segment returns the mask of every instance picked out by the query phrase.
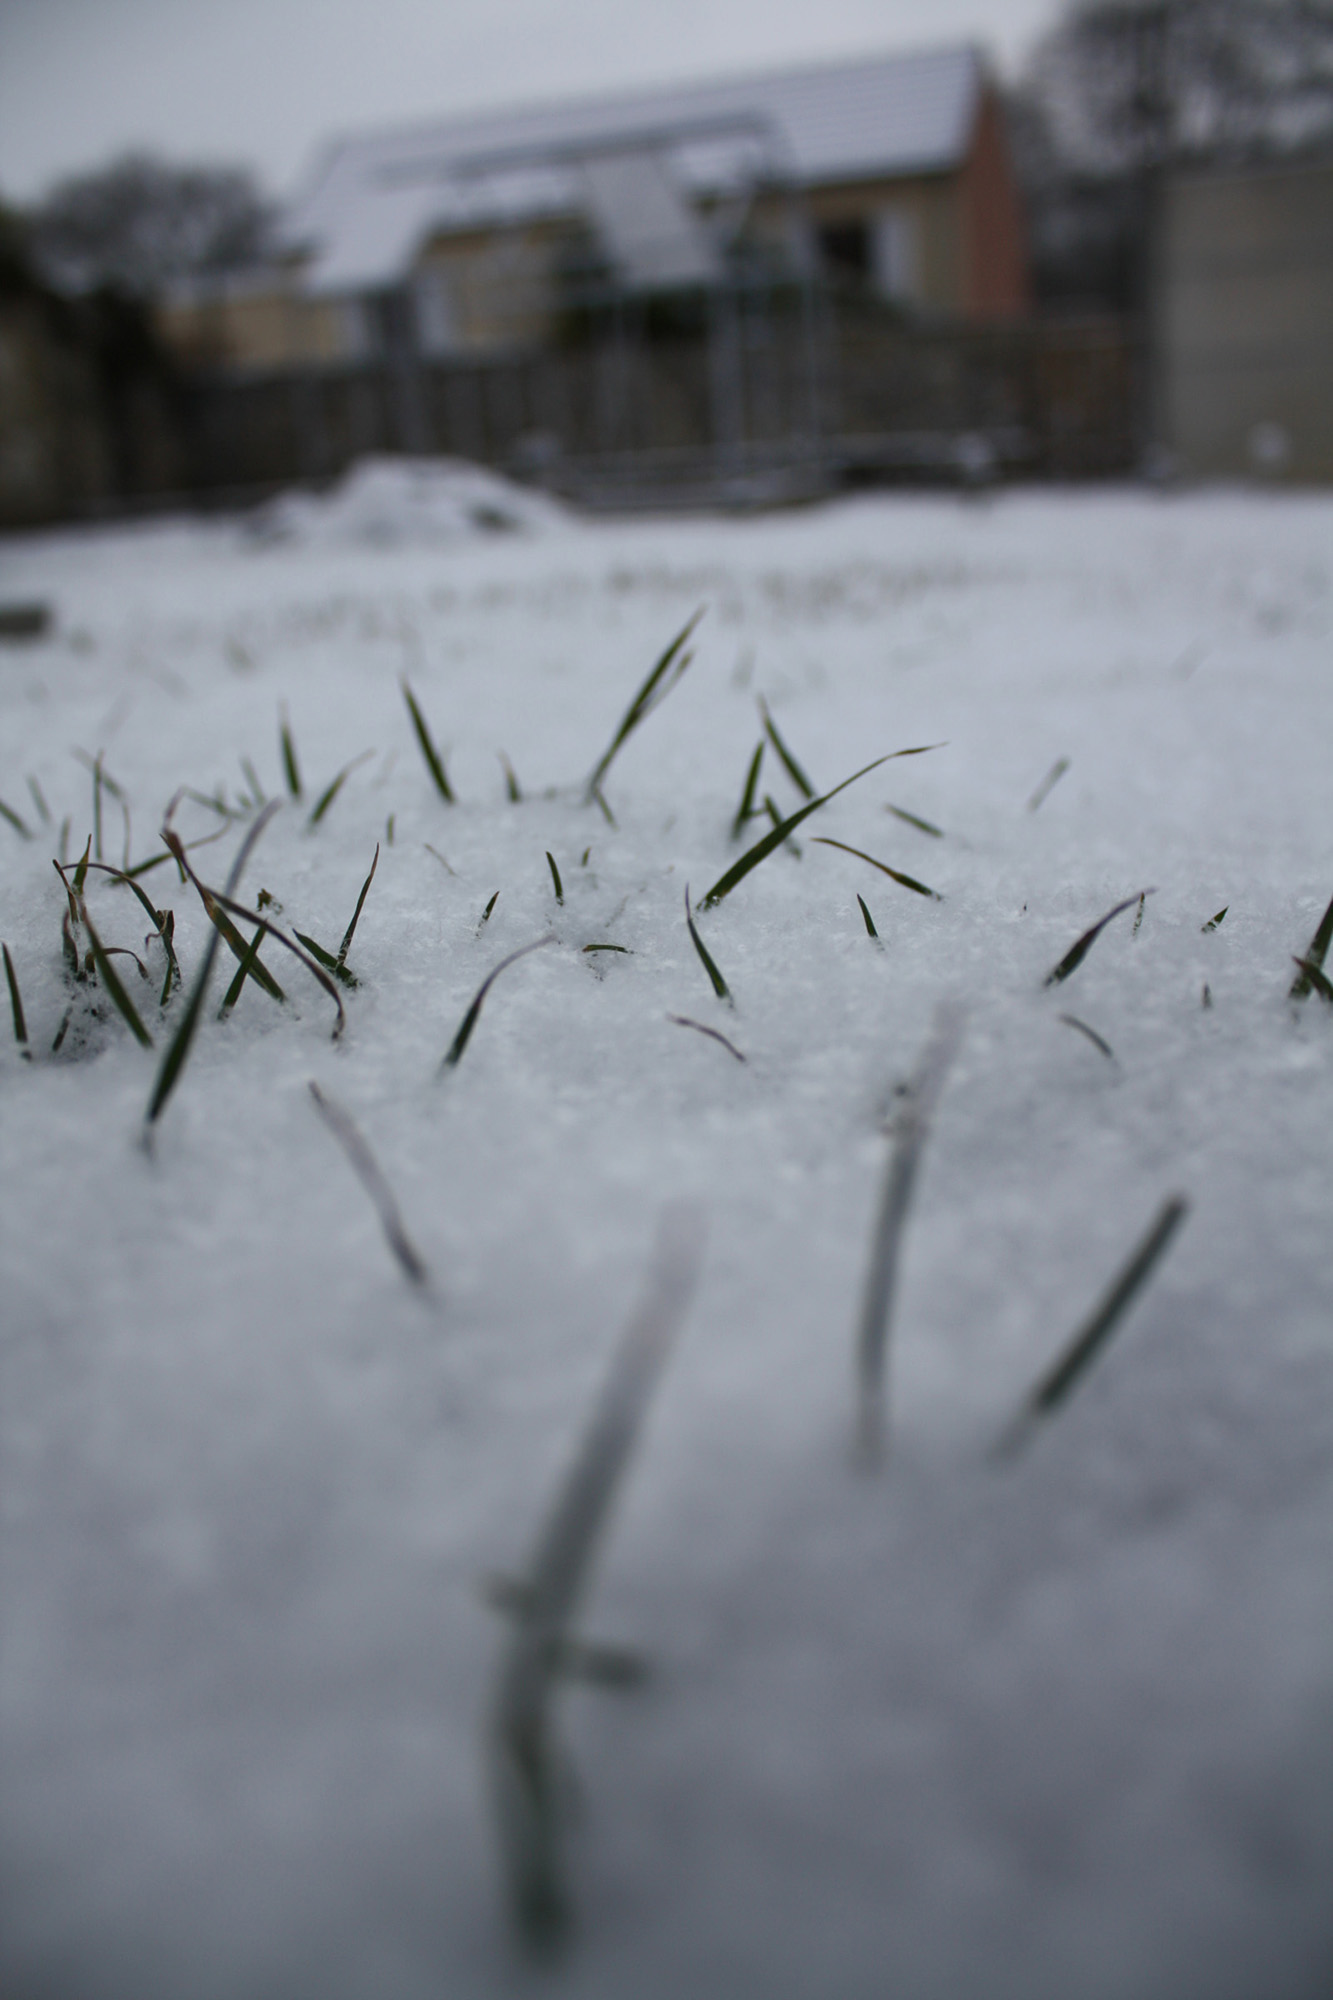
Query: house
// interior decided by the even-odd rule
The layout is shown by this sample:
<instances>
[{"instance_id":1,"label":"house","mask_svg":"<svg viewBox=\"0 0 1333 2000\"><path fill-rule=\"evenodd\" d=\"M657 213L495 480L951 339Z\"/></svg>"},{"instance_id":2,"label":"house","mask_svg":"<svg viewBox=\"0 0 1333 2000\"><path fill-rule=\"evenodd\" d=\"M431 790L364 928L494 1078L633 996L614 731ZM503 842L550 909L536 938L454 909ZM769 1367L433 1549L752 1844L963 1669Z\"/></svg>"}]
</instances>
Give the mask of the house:
<instances>
[{"instance_id":1,"label":"house","mask_svg":"<svg viewBox=\"0 0 1333 2000\"><path fill-rule=\"evenodd\" d=\"M742 280L803 283L815 275L916 316L954 323L1016 319L1028 309L1023 224L997 94L978 51L961 47L413 126L335 143L283 217L284 258L270 270L175 295L162 306L162 330L179 353L222 370L274 371L355 365L409 340L416 354L439 362L535 350L550 342L578 302L692 292Z\"/></svg>"}]
</instances>

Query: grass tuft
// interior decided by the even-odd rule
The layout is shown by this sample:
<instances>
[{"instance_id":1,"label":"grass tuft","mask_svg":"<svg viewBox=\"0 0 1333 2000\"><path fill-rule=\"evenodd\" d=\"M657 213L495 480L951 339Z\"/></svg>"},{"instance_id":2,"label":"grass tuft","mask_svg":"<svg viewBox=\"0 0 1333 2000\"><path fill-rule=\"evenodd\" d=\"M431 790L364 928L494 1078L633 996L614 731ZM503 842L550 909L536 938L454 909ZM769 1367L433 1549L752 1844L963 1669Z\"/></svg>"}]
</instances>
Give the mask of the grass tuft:
<instances>
[{"instance_id":1,"label":"grass tuft","mask_svg":"<svg viewBox=\"0 0 1333 2000\"><path fill-rule=\"evenodd\" d=\"M2 945L3 959L12 1012L14 1038L20 1049L24 1060L31 1060L26 1024L17 977L7 943Z\"/></svg>"},{"instance_id":2,"label":"grass tuft","mask_svg":"<svg viewBox=\"0 0 1333 2000\"><path fill-rule=\"evenodd\" d=\"M905 1091L895 1122L894 1138L874 1225L856 1347L858 1388L857 1444L860 1461L867 1466L879 1465L884 1455L886 1431L884 1376L893 1301L903 1232L922 1153L935 1109L962 1038L963 1016L960 1010L947 1004L938 1007L932 1031Z\"/></svg>"},{"instance_id":3,"label":"grass tuft","mask_svg":"<svg viewBox=\"0 0 1333 2000\"><path fill-rule=\"evenodd\" d=\"M702 605L691 617L658 659L633 699L608 747L594 768L585 790L585 803L598 802L613 825L610 810L601 794L602 782L614 759L630 736L665 699L687 670L694 655L682 651L705 613Z\"/></svg>"},{"instance_id":4,"label":"grass tuft","mask_svg":"<svg viewBox=\"0 0 1333 2000\"><path fill-rule=\"evenodd\" d=\"M713 907L725 898L752 870L780 845L801 822L855 782L895 756L921 754L916 750L905 750L875 760L824 794L808 802L796 812L775 826L733 864L711 888L704 899L704 908Z\"/></svg>"},{"instance_id":5,"label":"grass tuft","mask_svg":"<svg viewBox=\"0 0 1333 2000\"><path fill-rule=\"evenodd\" d=\"M307 1087L319 1113L341 1144L358 1178L375 1206L386 1241L410 1281L418 1287L426 1286L429 1279L428 1268L407 1235L396 1200L371 1150L348 1113L322 1093L317 1083L312 1079Z\"/></svg>"},{"instance_id":6,"label":"grass tuft","mask_svg":"<svg viewBox=\"0 0 1333 2000\"><path fill-rule=\"evenodd\" d=\"M703 1225L693 1212L674 1206L662 1218L645 1295L620 1342L584 1437L539 1536L524 1581L506 1593L515 1616L500 1662L490 1730L495 1800L514 1918L526 1947L545 1956L558 1948L568 1934L571 1910L561 1849L560 1799L551 1716L552 1698L568 1643L568 1629L584 1595L596 1550L609 1525L615 1497L643 1426L652 1396L697 1284L703 1249Z\"/></svg>"},{"instance_id":7,"label":"grass tuft","mask_svg":"<svg viewBox=\"0 0 1333 2000\"><path fill-rule=\"evenodd\" d=\"M427 724L405 675L399 680L422 754L437 790L446 803L455 804L455 796L449 784L443 762L432 740Z\"/></svg>"},{"instance_id":8,"label":"grass tuft","mask_svg":"<svg viewBox=\"0 0 1333 2000\"><path fill-rule=\"evenodd\" d=\"M484 1001L493 983L505 969L530 953L559 941L552 932L507 955L493 968L478 990L464 1016L454 1039L441 1064L442 1069L455 1067L462 1056L480 1015Z\"/></svg>"},{"instance_id":9,"label":"grass tuft","mask_svg":"<svg viewBox=\"0 0 1333 2000\"><path fill-rule=\"evenodd\" d=\"M185 1012L163 1058L146 1111L146 1126L151 1129L167 1103L185 1065L206 997L207 989L222 933L215 925L209 935L204 954ZM247 832L228 875L226 892L229 896L237 885L251 851L279 806L276 800L264 808Z\"/></svg>"},{"instance_id":10,"label":"grass tuft","mask_svg":"<svg viewBox=\"0 0 1333 2000\"><path fill-rule=\"evenodd\" d=\"M1304 958L1297 961L1301 969L1289 992L1289 998L1296 1000L1305 999L1316 984L1310 974L1310 968L1317 972L1323 967L1330 944L1333 940L1333 900L1330 900Z\"/></svg>"},{"instance_id":11,"label":"grass tuft","mask_svg":"<svg viewBox=\"0 0 1333 2000\"><path fill-rule=\"evenodd\" d=\"M717 997L733 1007L735 1003L727 983L700 937L691 909L688 883L685 888L684 906L688 932Z\"/></svg>"},{"instance_id":12,"label":"grass tuft","mask_svg":"<svg viewBox=\"0 0 1333 2000\"><path fill-rule=\"evenodd\" d=\"M927 898L943 901L942 896L914 878L893 868L864 852L839 841L819 836L813 836L814 844L824 844L848 853L867 862L904 887Z\"/></svg>"},{"instance_id":13,"label":"grass tuft","mask_svg":"<svg viewBox=\"0 0 1333 2000\"><path fill-rule=\"evenodd\" d=\"M1157 892L1152 887L1119 902L1080 937L1044 980L1045 986L1063 982L1075 971L1099 935L1114 918L1137 903L1141 910L1145 897Z\"/></svg>"},{"instance_id":14,"label":"grass tuft","mask_svg":"<svg viewBox=\"0 0 1333 2000\"><path fill-rule=\"evenodd\" d=\"M1155 1267L1189 1209L1186 1199L1174 1195L1164 1203L1152 1226L1099 1304L1033 1389L995 1448L996 1458L1013 1458L1029 1443L1041 1422L1054 1415L1080 1382Z\"/></svg>"},{"instance_id":15,"label":"grass tuft","mask_svg":"<svg viewBox=\"0 0 1333 2000\"><path fill-rule=\"evenodd\" d=\"M1311 959L1294 958L1293 962L1298 966L1306 994L1312 990L1326 1001L1333 1003L1333 984L1317 964Z\"/></svg>"}]
</instances>

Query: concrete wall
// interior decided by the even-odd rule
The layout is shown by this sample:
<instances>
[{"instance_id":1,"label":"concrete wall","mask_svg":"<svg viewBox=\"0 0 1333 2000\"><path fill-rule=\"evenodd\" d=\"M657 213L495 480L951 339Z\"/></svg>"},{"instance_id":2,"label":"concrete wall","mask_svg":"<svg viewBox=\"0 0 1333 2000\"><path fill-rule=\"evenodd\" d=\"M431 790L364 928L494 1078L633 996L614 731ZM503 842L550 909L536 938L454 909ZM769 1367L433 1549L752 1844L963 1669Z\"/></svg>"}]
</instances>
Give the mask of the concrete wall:
<instances>
[{"instance_id":1,"label":"concrete wall","mask_svg":"<svg viewBox=\"0 0 1333 2000\"><path fill-rule=\"evenodd\" d=\"M1333 163L1317 166L1178 176L1163 188L1157 235L1153 381L1155 430L1189 476L1253 475L1297 481L1333 479Z\"/></svg>"}]
</instances>

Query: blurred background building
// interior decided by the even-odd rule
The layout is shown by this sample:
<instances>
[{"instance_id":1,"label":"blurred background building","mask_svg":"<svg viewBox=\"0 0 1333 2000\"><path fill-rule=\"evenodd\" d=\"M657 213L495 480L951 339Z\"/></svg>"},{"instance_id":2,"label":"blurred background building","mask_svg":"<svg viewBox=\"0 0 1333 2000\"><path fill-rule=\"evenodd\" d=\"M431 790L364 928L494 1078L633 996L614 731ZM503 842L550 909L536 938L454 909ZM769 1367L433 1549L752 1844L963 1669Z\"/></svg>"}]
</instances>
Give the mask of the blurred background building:
<instances>
[{"instance_id":1,"label":"blurred background building","mask_svg":"<svg viewBox=\"0 0 1333 2000\"><path fill-rule=\"evenodd\" d=\"M368 452L450 453L495 464L597 503L776 499L865 479L1107 474L1141 468L1212 477L1327 478L1333 470L1333 367L1327 335L1333 266L1333 4L1328 0L1083 0L1041 40L1017 86L1002 90L981 51L965 46L391 129L328 146L295 199L274 209L241 171L175 169L139 156L67 182L7 228L0 284L0 519L29 520L178 494L231 500L299 479L325 481Z\"/></svg>"}]
</instances>

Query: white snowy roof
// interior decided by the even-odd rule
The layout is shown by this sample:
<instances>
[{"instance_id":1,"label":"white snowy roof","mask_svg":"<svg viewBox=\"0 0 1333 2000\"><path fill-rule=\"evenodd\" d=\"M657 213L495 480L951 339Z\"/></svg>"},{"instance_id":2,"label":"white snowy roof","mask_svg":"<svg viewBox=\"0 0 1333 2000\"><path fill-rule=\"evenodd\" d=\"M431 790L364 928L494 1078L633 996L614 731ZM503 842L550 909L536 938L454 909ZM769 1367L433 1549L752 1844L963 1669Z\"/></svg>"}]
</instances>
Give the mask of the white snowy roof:
<instances>
[{"instance_id":1,"label":"white snowy roof","mask_svg":"<svg viewBox=\"0 0 1333 2000\"><path fill-rule=\"evenodd\" d=\"M959 47L406 127L335 143L284 218L284 236L312 251L305 281L314 291L349 291L388 285L405 271L427 235L578 211L586 205L586 156L650 144L667 158L685 188L698 192L734 181L746 158L805 187L944 170L960 165L969 142L983 70L975 49Z\"/></svg>"}]
</instances>

